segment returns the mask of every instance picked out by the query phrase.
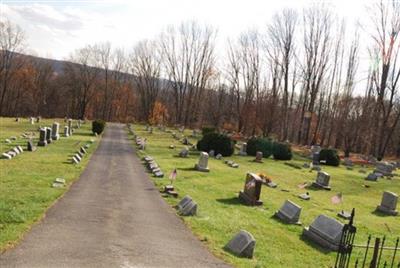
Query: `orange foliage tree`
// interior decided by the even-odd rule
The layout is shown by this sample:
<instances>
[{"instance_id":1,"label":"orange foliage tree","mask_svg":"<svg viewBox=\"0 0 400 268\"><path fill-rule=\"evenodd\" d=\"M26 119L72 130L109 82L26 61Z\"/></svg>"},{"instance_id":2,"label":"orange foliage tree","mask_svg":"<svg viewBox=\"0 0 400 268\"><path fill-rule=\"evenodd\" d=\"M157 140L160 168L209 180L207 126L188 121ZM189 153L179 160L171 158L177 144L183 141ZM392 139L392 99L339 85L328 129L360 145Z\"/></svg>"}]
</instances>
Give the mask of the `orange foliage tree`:
<instances>
[{"instance_id":1,"label":"orange foliage tree","mask_svg":"<svg viewBox=\"0 0 400 268\"><path fill-rule=\"evenodd\" d=\"M156 101L154 105L153 109L150 115L149 120L150 124L164 124L168 120L169 114L168 116L168 111L164 104L162 102L158 101Z\"/></svg>"}]
</instances>

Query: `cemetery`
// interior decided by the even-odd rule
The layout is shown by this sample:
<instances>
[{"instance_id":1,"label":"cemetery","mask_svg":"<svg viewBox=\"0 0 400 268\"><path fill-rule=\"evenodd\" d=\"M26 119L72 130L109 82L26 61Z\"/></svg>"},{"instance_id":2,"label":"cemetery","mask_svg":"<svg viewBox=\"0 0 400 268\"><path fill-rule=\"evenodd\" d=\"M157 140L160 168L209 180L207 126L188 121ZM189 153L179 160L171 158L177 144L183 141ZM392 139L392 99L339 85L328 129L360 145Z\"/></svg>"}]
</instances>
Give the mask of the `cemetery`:
<instances>
[{"instance_id":1,"label":"cemetery","mask_svg":"<svg viewBox=\"0 0 400 268\"><path fill-rule=\"evenodd\" d=\"M151 135L142 125L131 125L130 135L141 138L133 141L132 146L136 147L136 142L146 140L145 151L137 151L138 157L152 156L144 162L157 160L156 165L161 168L166 175L163 180L152 176L155 185L163 192L165 188L172 187L177 196L163 195L165 199L171 206L176 208L177 215L181 216L185 223L207 246L214 254L227 262L239 267L328 267L333 264L343 225L349 221L349 211L354 207L356 211L355 224L358 229L355 243L364 243L369 234L386 235L395 235L400 233L400 219L397 213L398 209L397 199L400 192L400 172L391 165L359 165L348 160L339 166L329 166L316 160L315 152L319 152L322 148L312 148L316 151L310 155L293 154L292 160L281 161L263 157L263 152L257 152L253 155L244 153L243 148L247 145L239 144L233 154L220 161L217 156L219 152L212 149L202 153L194 147L175 143L183 137L190 137L190 142L194 144L203 137L200 133L193 135L193 130L169 127L162 131L154 128ZM380 171L385 171L376 182L366 180L368 173L376 174ZM176 168L177 177L171 186L168 174ZM338 204L331 201L332 197L340 191L342 200ZM348 170L347 166L355 167Z\"/></svg>"},{"instance_id":2,"label":"cemetery","mask_svg":"<svg viewBox=\"0 0 400 268\"><path fill-rule=\"evenodd\" d=\"M91 123L82 124L80 129L76 129L73 136L68 137L59 134L59 130L63 128L63 119L47 119L27 118L19 118L18 121L12 118L6 118L0 117L0 152L14 152L12 159L0 159L0 251L13 246L30 228L32 224L42 218L43 214L69 187L79 176L84 169L96 147L97 143L91 133ZM72 158L81 158L78 165L71 164Z\"/></svg>"}]
</instances>

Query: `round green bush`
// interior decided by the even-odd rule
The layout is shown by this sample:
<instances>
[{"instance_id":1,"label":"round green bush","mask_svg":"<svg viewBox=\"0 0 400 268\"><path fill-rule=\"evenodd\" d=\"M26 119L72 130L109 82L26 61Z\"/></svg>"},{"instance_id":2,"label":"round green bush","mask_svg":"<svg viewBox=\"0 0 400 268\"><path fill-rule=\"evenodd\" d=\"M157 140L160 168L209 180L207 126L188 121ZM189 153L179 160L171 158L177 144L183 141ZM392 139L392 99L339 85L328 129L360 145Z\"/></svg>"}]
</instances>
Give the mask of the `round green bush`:
<instances>
[{"instance_id":1,"label":"round green bush","mask_svg":"<svg viewBox=\"0 0 400 268\"><path fill-rule=\"evenodd\" d=\"M216 132L216 128L214 127L203 127L202 130L202 134L203 136L209 133L214 133Z\"/></svg>"},{"instance_id":2,"label":"round green bush","mask_svg":"<svg viewBox=\"0 0 400 268\"><path fill-rule=\"evenodd\" d=\"M247 154L250 155L255 156L257 151L261 151L263 154L263 158L267 158L270 157L273 151L273 144L271 140L270 139L260 138L251 138L251 139L247 141Z\"/></svg>"},{"instance_id":3,"label":"round green bush","mask_svg":"<svg viewBox=\"0 0 400 268\"><path fill-rule=\"evenodd\" d=\"M94 133L101 134L103 131L105 127L106 123L104 120L99 119L97 120L92 121L92 132Z\"/></svg>"},{"instance_id":4,"label":"round green bush","mask_svg":"<svg viewBox=\"0 0 400 268\"><path fill-rule=\"evenodd\" d=\"M223 156L230 156L233 154L234 150L234 146L232 141L228 136L221 134L211 132L203 136L203 137L197 144L197 148L199 151L203 151L208 153L210 150L214 150L216 155L217 154L221 154Z\"/></svg>"},{"instance_id":5,"label":"round green bush","mask_svg":"<svg viewBox=\"0 0 400 268\"><path fill-rule=\"evenodd\" d=\"M292 158L292 153L290 144L286 143L276 142L273 145L273 155L274 159L279 160L291 160Z\"/></svg>"},{"instance_id":6,"label":"round green bush","mask_svg":"<svg viewBox=\"0 0 400 268\"><path fill-rule=\"evenodd\" d=\"M333 149L322 149L320 152L319 156L319 160L321 161L325 161L325 164L331 166L339 166L340 163L340 159L337 153L337 150Z\"/></svg>"}]
</instances>

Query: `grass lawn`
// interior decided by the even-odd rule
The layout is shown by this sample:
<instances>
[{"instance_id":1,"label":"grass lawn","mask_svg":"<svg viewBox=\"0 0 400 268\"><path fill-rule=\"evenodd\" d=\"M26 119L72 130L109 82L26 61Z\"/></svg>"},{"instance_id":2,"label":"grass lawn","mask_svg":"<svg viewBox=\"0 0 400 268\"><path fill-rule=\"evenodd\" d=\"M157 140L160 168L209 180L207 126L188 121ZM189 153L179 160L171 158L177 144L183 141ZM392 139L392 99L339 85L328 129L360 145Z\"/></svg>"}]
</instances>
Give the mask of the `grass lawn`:
<instances>
[{"instance_id":1,"label":"grass lawn","mask_svg":"<svg viewBox=\"0 0 400 268\"><path fill-rule=\"evenodd\" d=\"M0 159L0 252L14 245L33 224L42 218L45 212L69 187L79 176L87 164L92 153L97 146L98 142L94 143L87 151L80 164L76 165L70 163L71 156L91 139L96 139L91 133L91 123L83 124L81 128L75 130L73 136L66 138L62 136L65 124L63 119L56 119L60 124L60 139L45 147L40 147L34 152L26 151L27 139L20 137L23 132L35 132L34 142L36 146L40 134L37 130L39 126L51 126L55 119L42 119L40 123L30 124L28 118L21 118L19 122L15 122L15 118L0 118L0 154L20 144L25 151L10 160ZM63 188L51 188L52 183L56 177L65 178L67 185ZM13 136L18 138L10 144L6 144L5 140Z\"/></svg>"},{"instance_id":2,"label":"grass lawn","mask_svg":"<svg viewBox=\"0 0 400 268\"><path fill-rule=\"evenodd\" d=\"M393 180L381 179L377 182L364 181L366 174L359 173L357 165L352 172L343 166L337 167L323 166L323 170L330 174L332 191L304 189L297 188L301 183L314 181L317 173L304 169L296 169L285 165L283 161L276 161L272 159L265 159L263 164L251 162L255 157L244 157L235 155L224 159L234 160L241 166L237 169L229 167L221 160L209 159L210 173L194 172L193 167L198 160L198 151L191 151L190 157L185 159L176 157L184 145L172 138L171 134L154 129L153 134L149 134L142 125L133 125L136 135L147 138L147 144L145 152L138 152L138 156L150 155L158 162L166 177L162 179L152 178L158 187L169 184L168 175L176 167L178 175L174 185L180 196L178 199L166 197L167 202L175 206L184 195L190 195L199 205L197 217L183 217L184 221L215 255L238 267L330 267L334 265L336 253L324 251L316 245L301 238L302 228L310 224L320 213L339 219L336 215L342 209L349 211L354 207L356 210L355 225L358 229L356 236L356 244L365 244L369 235L386 235L389 242L394 246L394 239L400 235L400 217L385 216L374 213L375 207L380 203L383 190L390 190L400 195L400 178L395 176ZM239 191L243 189L245 177L247 171L266 174L279 184L278 188L274 189L263 186L261 195L264 205L257 207L249 207L241 204L237 197ZM255 258L249 259L236 257L222 250L224 246L241 229L249 231L256 238ZM287 198L302 206L300 219L304 226L288 225L284 224L272 217ZM343 203L336 205L332 204L331 197L339 192L343 193ZM311 201L301 201L296 195L310 191ZM296 155L292 161L301 165L309 160ZM364 251L355 250L352 256L361 258ZM170 144L175 144L175 149L168 149ZM186 130L185 134L189 136L192 131ZM365 188L363 184L368 184L371 188ZM194 138L188 138L194 143ZM280 191L287 189L289 192Z\"/></svg>"}]
</instances>

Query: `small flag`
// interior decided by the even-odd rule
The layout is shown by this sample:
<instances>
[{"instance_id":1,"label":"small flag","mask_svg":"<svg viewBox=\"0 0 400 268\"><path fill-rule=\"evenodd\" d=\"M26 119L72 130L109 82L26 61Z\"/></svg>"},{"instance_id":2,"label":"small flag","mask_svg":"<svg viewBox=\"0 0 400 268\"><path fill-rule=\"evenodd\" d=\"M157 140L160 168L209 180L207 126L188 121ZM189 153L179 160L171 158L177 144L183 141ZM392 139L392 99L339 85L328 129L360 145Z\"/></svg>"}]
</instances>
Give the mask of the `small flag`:
<instances>
[{"instance_id":1,"label":"small flag","mask_svg":"<svg viewBox=\"0 0 400 268\"><path fill-rule=\"evenodd\" d=\"M171 179L171 184L173 180L176 180L177 172L177 171L175 168L171 173L169 177L170 181Z\"/></svg>"},{"instance_id":2,"label":"small flag","mask_svg":"<svg viewBox=\"0 0 400 268\"><path fill-rule=\"evenodd\" d=\"M307 186L307 182L306 182L302 184L300 184L299 183L298 188L303 189Z\"/></svg>"},{"instance_id":3,"label":"small flag","mask_svg":"<svg viewBox=\"0 0 400 268\"><path fill-rule=\"evenodd\" d=\"M342 192L338 193L331 198L331 202L334 204L338 204L342 202L342 193L340 193Z\"/></svg>"}]
</instances>

